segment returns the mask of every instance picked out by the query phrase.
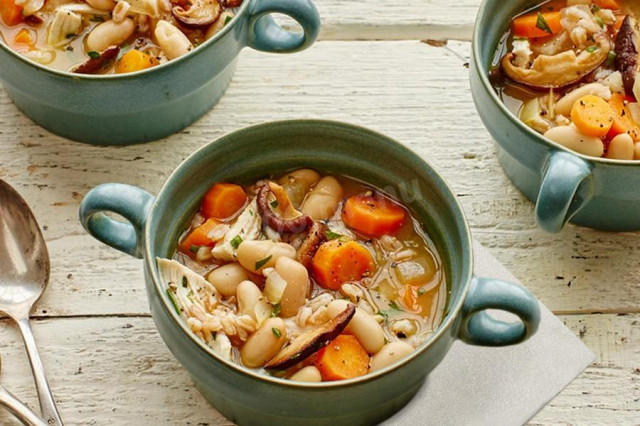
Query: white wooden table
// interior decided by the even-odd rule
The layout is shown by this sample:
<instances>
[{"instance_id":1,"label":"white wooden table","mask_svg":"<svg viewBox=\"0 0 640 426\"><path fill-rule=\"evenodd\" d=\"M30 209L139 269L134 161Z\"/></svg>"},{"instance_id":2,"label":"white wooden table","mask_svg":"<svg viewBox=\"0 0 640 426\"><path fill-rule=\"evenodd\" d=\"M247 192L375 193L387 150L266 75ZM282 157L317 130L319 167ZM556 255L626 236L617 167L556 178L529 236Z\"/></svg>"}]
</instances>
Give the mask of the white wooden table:
<instances>
[{"instance_id":1,"label":"white wooden table","mask_svg":"<svg viewBox=\"0 0 640 426\"><path fill-rule=\"evenodd\" d=\"M468 85L469 42L479 0L386 0L316 0L324 21L321 39L310 51L288 56L262 54L246 49L241 55L236 76L221 102L201 120L181 133L155 143L119 148L89 147L51 135L20 113L0 88L0 178L12 183L30 204L44 230L51 257L52 273L49 287L33 313L35 333L62 418L69 425L144 425L148 424L213 425L229 424L197 393L188 376L160 340L149 314L140 262L103 245L86 234L77 219L78 204L89 189L103 182L125 182L156 192L172 170L193 150L232 130L265 121L292 118L320 118L341 120L367 126L404 142L437 167L453 187L465 209L475 236L573 330L599 356L595 362L532 420L532 424L639 424L640 416L640 233L611 234L570 226L560 235L543 234L533 223L533 205L513 188L498 164L491 139L476 114ZM0 321L1 383L37 410L36 392L17 328L6 319ZM0 424L17 424L11 416L0 409Z\"/></svg>"}]
</instances>

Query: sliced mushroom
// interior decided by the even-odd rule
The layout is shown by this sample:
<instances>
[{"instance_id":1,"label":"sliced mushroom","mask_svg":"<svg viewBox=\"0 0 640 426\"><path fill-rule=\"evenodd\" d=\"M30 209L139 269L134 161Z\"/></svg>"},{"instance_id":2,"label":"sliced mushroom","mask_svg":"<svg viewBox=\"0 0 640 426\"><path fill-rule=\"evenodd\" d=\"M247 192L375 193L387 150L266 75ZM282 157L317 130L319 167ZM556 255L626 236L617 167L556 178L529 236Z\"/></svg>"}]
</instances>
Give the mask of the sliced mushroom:
<instances>
[{"instance_id":1,"label":"sliced mushroom","mask_svg":"<svg viewBox=\"0 0 640 426\"><path fill-rule=\"evenodd\" d=\"M297 260L309 270L311 263L313 257L321 244L327 240L326 233L329 228L324 223L316 221L310 228L307 236L303 241L297 252Z\"/></svg>"},{"instance_id":2,"label":"sliced mushroom","mask_svg":"<svg viewBox=\"0 0 640 426\"><path fill-rule=\"evenodd\" d=\"M99 57L95 58L91 58L84 63L80 65L73 70L74 73L85 74L95 74L108 68L116 59L120 51L120 47L113 46L108 48L101 52Z\"/></svg>"},{"instance_id":3,"label":"sliced mushroom","mask_svg":"<svg viewBox=\"0 0 640 426\"><path fill-rule=\"evenodd\" d=\"M266 369L270 369L283 370L291 367L321 349L338 336L344 330L355 313L356 309L354 305L349 304L341 313L331 320L320 326L299 336L289 345L284 348L272 359L265 366Z\"/></svg>"},{"instance_id":4,"label":"sliced mushroom","mask_svg":"<svg viewBox=\"0 0 640 426\"><path fill-rule=\"evenodd\" d=\"M596 44L577 54L573 49L554 55L540 55L534 60L529 68L516 66L513 61L514 57L513 53L506 54L501 63L503 70L510 78L519 83L538 89L561 88L578 82L606 61L611 50L611 42L609 37L604 31L594 35L594 40Z\"/></svg>"},{"instance_id":5,"label":"sliced mushroom","mask_svg":"<svg viewBox=\"0 0 640 426\"><path fill-rule=\"evenodd\" d=\"M238 7L242 5L243 1L244 0L224 0L225 4L225 7L230 8Z\"/></svg>"},{"instance_id":6,"label":"sliced mushroom","mask_svg":"<svg viewBox=\"0 0 640 426\"><path fill-rule=\"evenodd\" d=\"M313 224L313 219L297 210L293 206L288 195L283 187L273 182L269 182L260 188L256 197L258 209L263 220L273 229L280 233L292 233L301 232L305 230ZM269 201L269 194L273 194L276 198L272 201Z\"/></svg>"},{"instance_id":7,"label":"sliced mushroom","mask_svg":"<svg viewBox=\"0 0 640 426\"><path fill-rule=\"evenodd\" d=\"M196 27L208 26L218 19L222 11L222 7L218 0L194 0L190 7L186 10L181 6L179 5L172 8L172 14L179 22L187 26Z\"/></svg>"},{"instance_id":8,"label":"sliced mushroom","mask_svg":"<svg viewBox=\"0 0 640 426\"><path fill-rule=\"evenodd\" d=\"M640 47L640 36L638 30L638 22L628 14L625 18L618 34L615 47L616 59L615 61L616 69L621 72L625 90L627 94L632 94L636 78L636 74L640 71L639 55Z\"/></svg>"}]
</instances>

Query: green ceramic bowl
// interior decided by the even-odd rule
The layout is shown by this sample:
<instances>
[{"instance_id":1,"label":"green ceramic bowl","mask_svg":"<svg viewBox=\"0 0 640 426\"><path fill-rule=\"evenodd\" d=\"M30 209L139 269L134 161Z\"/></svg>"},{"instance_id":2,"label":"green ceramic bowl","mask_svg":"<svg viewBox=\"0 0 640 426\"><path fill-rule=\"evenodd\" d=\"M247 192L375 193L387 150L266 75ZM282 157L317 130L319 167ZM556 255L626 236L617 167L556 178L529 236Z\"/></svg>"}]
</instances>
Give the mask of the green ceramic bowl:
<instances>
[{"instance_id":1,"label":"green ceramic bowl","mask_svg":"<svg viewBox=\"0 0 640 426\"><path fill-rule=\"evenodd\" d=\"M470 76L472 94L479 114L496 143L499 160L508 177L525 196L536 203L535 216L537 224L547 232L559 232L568 221L576 224L609 231L625 231L640 230L640 166L638 162L613 160L584 156L568 149L542 136L520 121L503 103L491 85L488 75L492 60L500 38L507 29L513 16L531 6L541 3L541 0L518 0L506 2L502 0L485 0L480 8L473 38L472 56Z\"/></svg>"},{"instance_id":2,"label":"green ceramic bowl","mask_svg":"<svg viewBox=\"0 0 640 426\"><path fill-rule=\"evenodd\" d=\"M238 53L246 46L265 52L295 52L311 46L317 37L320 27L320 18L311 0L245 0L236 15L220 32L188 54L162 65L134 73L115 75L82 75L54 70L32 61L17 53L0 41L0 78L6 91L17 107L38 124L55 134L81 142L104 145L117 145L146 142L168 136L188 126L210 110L224 93L232 78ZM303 29L302 33L289 32L280 27L273 18L274 13L286 14L296 20Z\"/></svg>"},{"instance_id":3,"label":"green ceramic bowl","mask_svg":"<svg viewBox=\"0 0 640 426\"><path fill-rule=\"evenodd\" d=\"M176 169L155 198L142 189L122 184L104 184L90 191L81 203L80 216L83 226L96 238L131 255L144 258L147 291L154 320L164 341L176 357L191 374L198 388L208 401L233 422L251 425L347 425L375 423L391 415L410 400L422 384L426 376L441 360L457 338L472 344L501 346L521 342L536 331L539 320L539 309L536 299L522 287L500 281L477 278L472 275L473 265L472 242L462 211L453 193L442 179L425 161L402 145L384 136L359 127L327 121L284 121L254 126L225 136L195 152ZM198 208L203 195L212 184L219 181L246 181L301 167L309 167L326 172L347 175L389 190L410 207L434 241L442 257L450 290L447 312L443 322L431 338L405 359L376 373L347 381L309 384L269 377L217 357L210 348L195 336L175 312L159 277L155 258L172 256L180 233ZM506 310L519 316L520 322L504 323L493 319L484 311L489 308ZM115 212L127 219L129 223L116 222L105 215L105 211Z\"/></svg>"}]
</instances>

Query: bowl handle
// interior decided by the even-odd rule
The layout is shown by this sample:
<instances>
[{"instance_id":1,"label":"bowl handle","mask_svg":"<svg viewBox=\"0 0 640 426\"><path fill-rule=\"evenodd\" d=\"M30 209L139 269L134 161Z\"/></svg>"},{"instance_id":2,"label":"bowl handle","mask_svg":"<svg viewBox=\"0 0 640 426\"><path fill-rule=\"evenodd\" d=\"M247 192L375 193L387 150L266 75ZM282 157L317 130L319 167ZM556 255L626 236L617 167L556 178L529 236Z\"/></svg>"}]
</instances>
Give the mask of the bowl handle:
<instances>
[{"instance_id":1,"label":"bowl handle","mask_svg":"<svg viewBox=\"0 0 640 426\"><path fill-rule=\"evenodd\" d=\"M258 0L251 3L250 10L248 44L254 49L267 52L288 53L303 50L311 46L317 38L320 30L320 19L318 11L311 0ZM279 25L271 14L280 13L287 15L297 21L303 29L302 33L293 32L286 30Z\"/></svg>"},{"instance_id":2,"label":"bowl handle","mask_svg":"<svg viewBox=\"0 0 640 426\"><path fill-rule=\"evenodd\" d=\"M142 258L142 232L145 222L154 199L152 195L137 187L118 183L109 183L97 186L87 193L80 206L79 213L82 225L93 237L114 248L137 258ZM128 222L117 221L107 216L105 212L115 213L125 218Z\"/></svg>"},{"instance_id":3,"label":"bowl handle","mask_svg":"<svg viewBox=\"0 0 640 426\"><path fill-rule=\"evenodd\" d=\"M593 187L592 166L586 161L570 153L555 150L549 157L536 203L535 216L537 224L544 230L551 233L556 233L562 230L567 221L571 219L593 196Z\"/></svg>"},{"instance_id":4,"label":"bowl handle","mask_svg":"<svg viewBox=\"0 0 640 426\"><path fill-rule=\"evenodd\" d=\"M460 333L460 338L467 343L476 345L489 346L502 346L520 343L534 334L538 327L540 319L540 310L536 298L526 289L518 285L494 279L474 278L462 308L463 321ZM507 322L495 319L486 312L487 309L494 309L506 311L519 316L520 322Z\"/></svg>"}]
</instances>

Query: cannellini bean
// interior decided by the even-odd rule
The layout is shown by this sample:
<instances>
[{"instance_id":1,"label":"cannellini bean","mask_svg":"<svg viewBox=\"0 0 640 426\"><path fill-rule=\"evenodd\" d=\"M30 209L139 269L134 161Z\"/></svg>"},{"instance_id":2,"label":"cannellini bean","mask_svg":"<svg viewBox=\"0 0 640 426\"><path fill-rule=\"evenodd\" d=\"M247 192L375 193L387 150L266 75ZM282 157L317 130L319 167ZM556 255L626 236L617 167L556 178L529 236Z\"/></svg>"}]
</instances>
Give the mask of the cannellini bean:
<instances>
[{"instance_id":1,"label":"cannellini bean","mask_svg":"<svg viewBox=\"0 0 640 426\"><path fill-rule=\"evenodd\" d=\"M122 22L117 22L110 20L99 24L90 32L86 39L86 49L89 51L96 51L100 52L111 46L117 46L121 44L129 38L133 34L135 27L134 21L129 18L125 18Z\"/></svg>"},{"instance_id":2,"label":"cannellini bean","mask_svg":"<svg viewBox=\"0 0 640 426\"><path fill-rule=\"evenodd\" d=\"M157 24L154 33L157 40L158 44L165 54L170 60L177 58L186 54L192 50L193 46L185 34L172 24L164 20L160 20Z\"/></svg>"},{"instance_id":3,"label":"cannellini bean","mask_svg":"<svg viewBox=\"0 0 640 426\"><path fill-rule=\"evenodd\" d=\"M248 279L247 272L237 263L229 263L215 269L208 274L207 279L223 296L228 297L236 295L236 289L240 283Z\"/></svg>"},{"instance_id":4,"label":"cannellini bean","mask_svg":"<svg viewBox=\"0 0 640 426\"><path fill-rule=\"evenodd\" d=\"M296 249L289 244L267 240L255 240L253 241L245 241L238 247L236 255L239 263L246 269L251 272L260 273L264 268L274 267L277 260L281 257L295 258L296 254Z\"/></svg>"},{"instance_id":5,"label":"cannellini bean","mask_svg":"<svg viewBox=\"0 0 640 426\"><path fill-rule=\"evenodd\" d=\"M284 187L292 202L296 206L300 206L302 203L310 188L316 184L320 178L320 175L315 171L311 169L299 169L287 174L278 180L279 184Z\"/></svg>"},{"instance_id":6,"label":"cannellini bean","mask_svg":"<svg viewBox=\"0 0 640 426\"><path fill-rule=\"evenodd\" d=\"M110 11L114 9L117 3L113 0L86 0L86 3L90 5L92 7L96 9L101 10Z\"/></svg>"},{"instance_id":7,"label":"cannellini bean","mask_svg":"<svg viewBox=\"0 0 640 426\"><path fill-rule=\"evenodd\" d=\"M290 377L290 380L296 381L309 382L321 382L322 380L321 374L319 370L314 366L308 366L303 368Z\"/></svg>"},{"instance_id":8,"label":"cannellini bean","mask_svg":"<svg viewBox=\"0 0 640 426\"><path fill-rule=\"evenodd\" d=\"M636 142L635 144L634 153L634 159L636 160L640 160L640 142Z\"/></svg>"},{"instance_id":9,"label":"cannellini bean","mask_svg":"<svg viewBox=\"0 0 640 426\"><path fill-rule=\"evenodd\" d=\"M563 115L568 117L575 102L587 95L594 95L603 98L604 100L608 100L612 97L611 89L603 84L599 83L591 83L574 90L566 95L557 102L555 106L555 113Z\"/></svg>"},{"instance_id":10,"label":"cannellini bean","mask_svg":"<svg viewBox=\"0 0 640 426\"><path fill-rule=\"evenodd\" d=\"M241 359L244 365L251 368L261 367L278 353L287 340L286 336L287 334L284 321L280 318L269 318L263 324L254 334L252 334L240 350Z\"/></svg>"},{"instance_id":11,"label":"cannellini bean","mask_svg":"<svg viewBox=\"0 0 640 426\"><path fill-rule=\"evenodd\" d=\"M547 131L544 136L572 150L585 155L596 157L601 157L604 152L604 146L602 141L597 137L584 135L574 126L558 126Z\"/></svg>"},{"instance_id":12,"label":"cannellini bean","mask_svg":"<svg viewBox=\"0 0 640 426\"><path fill-rule=\"evenodd\" d=\"M370 315L356 307L356 311L349 323L346 330L353 334L367 351L368 353L373 354L377 353L385 343L385 338L383 330L380 324ZM348 306L349 302L341 299L332 301L327 307L328 313L332 319L342 312Z\"/></svg>"},{"instance_id":13,"label":"cannellini bean","mask_svg":"<svg viewBox=\"0 0 640 426\"><path fill-rule=\"evenodd\" d=\"M635 147L634 142L631 136L625 133L622 133L613 138L610 143L606 154L606 158L612 159L625 160L633 160Z\"/></svg>"},{"instance_id":14,"label":"cannellini bean","mask_svg":"<svg viewBox=\"0 0 640 426\"><path fill-rule=\"evenodd\" d=\"M414 348L410 345L402 341L397 341L395 342L389 343L383 346L381 350L371 358L370 367L370 372L376 371L388 366L413 352Z\"/></svg>"},{"instance_id":15,"label":"cannellini bean","mask_svg":"<svg viewBox=\"0 0 640 426\"><path fill-rule=\"evenodd\" d=\"M255 320L256 316L254 309L256 305L262 298L262 294L259 288L251 281L245 280L238 284L236 291L236 295L238 306L238 313L242 315L251 315Z\"/></svg>"},{"instance_id":16,"label":"cannellini bean","mask_svg":"<svg viewBox=\"0 0 640 426\"><path fill-rule=\"evenodd\" d=\"M339 182L333 177L328 176L321 179L315 186L305 199L301 207L302 212L310 216L315 220L321 220L329 218L334 214L343 195L343 190Z\"/></svg>"},{"instance_id":17,"label":"cannellini bean","mask_svg":"<svg viewBox=\"0 0 640 426\"><path fill-rule=\"evenodd\" d=\"M275 264L275 269L279 274L287 283L287 285L282 296L280 303L280 315L285 318L295 316L299 309L305 302L306 296L310 286L309 276L306 268L297 261L287 257L280 257Z\"/></svg>"}]
</instances>

